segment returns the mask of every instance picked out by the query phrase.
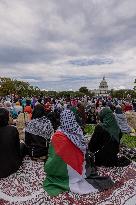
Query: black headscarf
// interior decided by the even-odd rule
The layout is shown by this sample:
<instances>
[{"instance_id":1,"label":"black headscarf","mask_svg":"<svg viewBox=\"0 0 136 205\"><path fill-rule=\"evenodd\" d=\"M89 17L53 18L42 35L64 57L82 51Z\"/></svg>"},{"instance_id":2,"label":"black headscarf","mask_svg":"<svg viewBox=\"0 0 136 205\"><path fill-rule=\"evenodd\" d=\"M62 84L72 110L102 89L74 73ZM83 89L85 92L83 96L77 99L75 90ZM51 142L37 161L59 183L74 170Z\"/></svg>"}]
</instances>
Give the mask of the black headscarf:
<instances>
[{"instance_id":1,"label":"black headscarf","mask_svg":"<svg viewBox=\"0 0 136 205\"><path fill-rule=\"evenodd\" d=\"M37 104L39 105L36 105L33 111L32 115L32 119L40 118L44 116L45 116L45 111L44 106L41 105L41 104Z\"/></svg>"},{"instance_id":2,"label":"black headscarf","mask_svg":"<svg viewBox=\"0 0 136 205\"><path fill-rule=\"evenodd\" d=\"M3 127L8 125L9 119L9 111L8 110L4 108L0 108L0 127Z\"/></svg>"},{"instance_id":3,"label":"black headscarf","mask_svg":"<svg viewBox=\"0 0 136 205\"><path fill-rule=\"evenodd\" d=\"M115 113L118 114L123 114L123 112L121 107L116 107Z\"/></svg>"}]
</instances>

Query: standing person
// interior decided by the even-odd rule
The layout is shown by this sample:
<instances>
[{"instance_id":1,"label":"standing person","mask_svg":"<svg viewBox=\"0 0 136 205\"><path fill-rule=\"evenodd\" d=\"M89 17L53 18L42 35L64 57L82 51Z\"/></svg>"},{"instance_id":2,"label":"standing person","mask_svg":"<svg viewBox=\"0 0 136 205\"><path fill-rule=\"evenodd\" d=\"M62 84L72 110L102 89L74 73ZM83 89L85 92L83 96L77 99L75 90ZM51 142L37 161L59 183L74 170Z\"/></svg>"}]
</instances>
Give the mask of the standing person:
<instances>
[{"instance_id":1,"label":"standing person","mask_svg":"<svg viewBox=\"0 0 136 205\"><path fill-rule=\"evenodd\" d=\"M26 100L26 105L24 109L24 113L28 113L29 115L30 120L32 116L32 112L31 101L30 100Z\"/></svg>"},{"instance_id":2,"label":"standing person","mask_svg":"<svg viewBox=\"0 0 136 205\"><path fill-rule=\"evenodd\" d=\"M31 103L32 105L33 110L37 101L37 99L35 95L34 97L33 97L31 102L33 103Z\"/></svg>"},{"instance_id":3,"label":"standing person","mask_svg":"<svg viewBox=\"0 0 136 205\"><path fill-rule=\"evenodd\" d=\"M23 96L21 103L22 103L23 111L24 109L24 108L26 105L26 100Z\"/></svg>"},{"instance_id":4,"label":"standing person","mask_svg":"<svg viewBox=\"0 0 136 205\"><path fill-rule=\"evenodd\" d=\"M14 106L15 111L17 114L17 115L23 111L23 107L21 106L19 101L17 101Z\"/></svg>"},{"instance_id":5,"label":"standing person","mask_svg":"<svg viewBox=\"0 0 136 205\"><path fill-rule=\"evenodd\" d=\"M0 178L4 178L17 171L19 168L22 162L22 160L25 155L25 146L22 142L21 145L19 139L19 134L16 127L8 125L9 117L9 111L4 108L0 108L0 165L1 163L0 170Z\"/></svg>"},{"instance_id":6,"label":"standing person","mask_svg":"<svg viewBox=\"0 0 136 205\"><path fill-rule=\"evenodd\" d=\"M118 159L117 155L119 152L120 138L121 140L122 134L116 120L114 115L112 111L108 108L103 108L99 114L100 119L100 123L96 126L93 134L91 139L89 143L89 150L94 153L95 153L95 161L96 165L101 166L121 166L119 165L120 161Z\"/></svg>"},{"instance_id":7,"label":"standing person","mask_svg":"<svg viewBox=\"0 0 136 205\"><path fill-rule=\"evenodd\" d=\"M7 101L5 101L4 105L7 110L9 111L10 115L11 118L16 119L18 115L18 113L14 107L13 107L11 102Z\"/></svg>"}]
</instances>

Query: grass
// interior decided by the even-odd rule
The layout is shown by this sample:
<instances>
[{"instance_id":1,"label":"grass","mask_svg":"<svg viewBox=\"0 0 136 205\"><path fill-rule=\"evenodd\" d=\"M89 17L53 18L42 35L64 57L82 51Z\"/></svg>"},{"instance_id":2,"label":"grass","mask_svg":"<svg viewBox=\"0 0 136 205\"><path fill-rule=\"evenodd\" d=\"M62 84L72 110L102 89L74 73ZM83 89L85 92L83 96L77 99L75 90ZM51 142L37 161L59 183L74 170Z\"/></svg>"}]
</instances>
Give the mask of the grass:
<instances>
[{"instance_id":1,"label":"grass","mask_svg":"<svg viewBox=\"0 0 136 205\"><path fill-rule=\"evenodd\" d=\"M129 148L136 148L136 136L130 136L126 134L124 134L121 140L121 143L125 145ZM90 135L94 132L95 126L90 124L87 124L85 127L84 132L85 130L85 134Z\"/></svg>"},{"instance_id":2,"label":"grass","mask_svg":"<svg viewBox=\"0 0 136 205\"><path fill-rule=\"evenodd\" d=\"M90 135L94 132L95 126L95 125L88 124L86 125L84 130L85 134Z\"/></svg>"},{"instance_id":3,"label":"grass","mask_svg":"<svg viewBox=\"0 0 136 205\"><path fill-rule=\"evenodd\" d=\"M121 140L121 143L125 145L129 148L136 148L136 136L130 136L126 134L124 134Z\"/></svg>"}]
</instances>

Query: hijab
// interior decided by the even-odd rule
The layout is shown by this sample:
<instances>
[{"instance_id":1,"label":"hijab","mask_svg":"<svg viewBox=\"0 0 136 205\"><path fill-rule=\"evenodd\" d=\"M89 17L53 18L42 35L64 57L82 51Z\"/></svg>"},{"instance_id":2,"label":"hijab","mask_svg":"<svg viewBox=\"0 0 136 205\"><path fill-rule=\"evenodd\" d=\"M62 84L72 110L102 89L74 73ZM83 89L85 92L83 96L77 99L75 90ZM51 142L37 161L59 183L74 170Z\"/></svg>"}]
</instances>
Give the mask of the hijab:
<instances>
[{"instance_id":1,"label":"hijab","mask_svg":"<svg viewBox=\"0 0 136 205\"><path fill-rule=\"evenodd\" d=\"M111 138L117 140L115 141L119 142L119 139L120 129L118 125L114 115L111 109L107 108L103 108L100 112L99 115L101 123L100 124L103 128L104 129L110 134Z\"/></svg>"},{"instance_id":2,"label":"hijab","mask_svg":"<svg viewBox=\"0 0 136 205\"><path fill-rule=\"evenodd\" d=\"M9 111L8 110L4 108L0 108L0 127L4 127L8 125L9 119Z\"/></svg>"},{"instance_id":3,"label":"hijab","mask_svg":"<svg viewBox=\"0 0 136 205\"><path fill-rule=\"evenodd\" d=\"M34 109L32 115L32 119L40 118L44 116L45 116L45 110L43 105L39 104L37 104Z\"/></svg>"},{"instance_id":4,"label":"hijab","mask_svg":"<svg viewBox=\"0 0 136 205\"><path fill-rule=\"evenodd\" d=\"M60 117L60 126L58 130L59 131L63 132L72 142L74 144L83 152L87 151L86 150L86 146L84 137L83 132L81 128L78 124L77 122L74 114L71 110L65 109L65 110L61 112Z\"/></svg>"}]
</instances>

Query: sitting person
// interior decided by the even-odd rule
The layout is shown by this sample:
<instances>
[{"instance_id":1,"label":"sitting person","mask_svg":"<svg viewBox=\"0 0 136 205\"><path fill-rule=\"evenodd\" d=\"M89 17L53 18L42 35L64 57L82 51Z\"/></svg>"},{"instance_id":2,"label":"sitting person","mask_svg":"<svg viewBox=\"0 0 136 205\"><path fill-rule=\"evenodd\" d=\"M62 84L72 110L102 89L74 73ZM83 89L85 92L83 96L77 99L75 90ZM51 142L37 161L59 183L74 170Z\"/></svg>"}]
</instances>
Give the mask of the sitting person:
<instances>
[{"instance_id":1,"label":"sitting person","mask_svg":"<svg viewBox=\"0 0 136 205\"><path fill-rule=\"evenodd\" d=\"M133 109L132 103L131 105L128 101L127 103L126 101L124 109L125 112L132 111Z\"/></svg>"},{"instance_id":2,"label":"sitting person","mask_svg":"<svg viewBox=\"0 0 136 205\"><path fill-rule=\"evenodd\" d=\"M27 123L25 130L25 143L27 147L29 155L32 157L36 158L46 156L48 153L48 147L50 139L54 131L51 123L50 120L45 117L45 113L44 106L43 106L39 104L35 106L35 107L32 114L32 119L31 121Z\"/></svg>"},{"instance_id":3,"label":"sitting person","mask_svg":"<svg viewBox=\"0 0 136 205\"><path fill-rule=\"evenodd\" d=\"M32 117L32 112L31 101L30 100L26 100L26 106L24 108L24 113L28 113L29 115L30 120Z\"/></svg>"},{"instance_id":4,"label":"sitting person","mask_svg":"<svg viewBox=\"0 0 136 205\"><path fill-rule=\"evenodd\" d=\"M80 194L84 194L93 193L99 190L106 189L112 186L113 182L106 178L100 177L98 175L91 178L90 172L85 165L87 165L85 158L86 154L86 146L83 134L81 127L77 124L76 119L74 113L70 110L66 109L60 113L60 126L53 136L52 136L50 145L48 158L45 164L46 179L44 181L43 186L45 190L50 196L55 196L63 192L70 191ZM99 178L101 182L99 184ZM87 167L90 168L90 166ZM102 183L103 180L103 185Z\"/></svg>"},{"instance_id":5,"label":"sitting person","mask_svg":"<svg viewBox=\"0 0 136 205\"><path fill-rule=\"evenodd\" d=\"M96 113L95 106L91 106L87 113L87 115L86 119L87 117L86 122L88 124L97 124L97 120Z\"/></svg>"},{"instance_id":6,"label":"sitting person","mask_svg":"<svg viewBox=\"0 0 136 205\"><path fill-rule=\"evenodd\" d=\"M17 101L14 106L14 109L17 114L18 117L18 114L22 112L23 111L23 107L21 106L19 101Z\"/></svg>"},{"instance_id":7,"label":"sitting person","mask_svg":"<svg viewBox=\"0 0 136 205\"><path fill-rule=\"evenodd\" d=\"M11 126L8 124L9 120L9 112L8 110L4 108L0 108L0 165L1 163L0 170L0 178L4 178L17 171L19 168L22 162L22 160L25 155L25 146L22 142L21 145L19 139L19 134L16 128L17 127Z\"/></svg>"},{"instance_id":8,"label":"sitting person","mask_svg":"<svg viewBox=\"0 0 136 205\"><path fill-rule=\"evenodd\" d=\"M120 161L118 159L117 155L119 152L120 138L121 140L122 134L116 120L114 115L112 111L108 108L103 108L99 114L100 119L100 123L96 126L93 134L91 139L89 143L89 150L94 153L95 153L95 164L98 166L102 166L100 165L107 166L121 166L119 165ZM130 162L125 162L128 163Z\"/></svg>"},{"instance_id":9,"label":"sitting person","mask_svg":"<svg viewBox=\"0 0 136 205\"><path fill-rule=\"evenodd\" d=\"M10 116L12 119L16 119L18 115L18 114L15 109L12 105L12 103L8 101L7 100L4 104L4 107L9 111L10 115Z\"/></svg>"},{"instance_id":10,"label":"sitting person","mask_svg":"<svg viewBox=\"0 0 136 205\"><path fill-rule=\"evenodd\" d=\"M19 133L19 138L22 140L26 139L25 138L25 129L26 125L31 119L31 117L29 113L25 112L24 113L20 113L17 118L16 121L16 126Z\"/></svg>"},{"instance_id":11,"label":"sitting person","mask_svg":"<svg viewBox=\"0 0 136 205\"><path fill-rule=\"evenodd\" d=\"M117 105L115 112L115 117L119 126L122 133L131 133L132 132L132 128L128 125L127 119L125 115L125 113L123 113L122 108L118 106Z\"/></svg>"}]
</instances>

